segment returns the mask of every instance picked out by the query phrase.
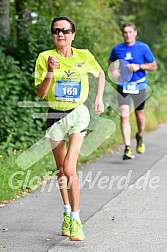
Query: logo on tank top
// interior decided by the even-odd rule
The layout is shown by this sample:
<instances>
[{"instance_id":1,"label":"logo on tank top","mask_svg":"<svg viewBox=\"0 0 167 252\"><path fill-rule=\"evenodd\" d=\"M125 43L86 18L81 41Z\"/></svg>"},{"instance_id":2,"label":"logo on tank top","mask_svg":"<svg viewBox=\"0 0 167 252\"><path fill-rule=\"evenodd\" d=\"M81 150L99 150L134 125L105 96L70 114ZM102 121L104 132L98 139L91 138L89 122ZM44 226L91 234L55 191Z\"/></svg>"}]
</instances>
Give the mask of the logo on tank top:
<instances>
[{"instance_id":1,"label":"logo on tank top","mask_svg":"<svg viewBox=\"0 0 167 252\"><path fill-rule=\"evenodd\" d=\"M133 59L132 54L131 56L131 52L127 52L126 55L127 56L123 59L128 60Z\"/></svg>"},{"instance_id":2,"label":"logo on tank top","mask_svg":"<svg viewBox=\"0 0 167 252\"><path fill-rule=\"evenodd\" d=\"M64 71L69 78L71 75L75 73L76 72L71 72L69 69L68 71Z\"/></svg>"},{"instance_id":3,"label":"logo on tank top","mask_svg":"<svg viewBox=\"0 0 167 252\"><path fill-rule=\"evenodd\" d=\"M85 63L85 61L79 61L81 62L77 62L75 65L75 66L80 67L82 67Z\"/></svg>"}]
</instances>

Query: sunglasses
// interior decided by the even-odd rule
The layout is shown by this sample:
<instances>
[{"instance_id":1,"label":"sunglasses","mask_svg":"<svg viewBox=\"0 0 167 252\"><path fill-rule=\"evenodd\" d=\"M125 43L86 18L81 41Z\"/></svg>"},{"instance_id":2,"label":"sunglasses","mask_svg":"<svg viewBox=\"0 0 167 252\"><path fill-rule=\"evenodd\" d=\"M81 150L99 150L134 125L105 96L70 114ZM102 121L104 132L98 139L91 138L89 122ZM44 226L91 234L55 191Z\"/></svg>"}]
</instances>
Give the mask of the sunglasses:
<instances>
[{"instance_id":1,"label":"sunglasses","mask_svg":"<svg viewBox=\"0 0 167 252\"><path fill-rule=\"evenodd\" d=\"M60 35L58 34L61 32L64 34L70 34L72 30L71 28L53 28L52 30L52 34Z\"/></svg>"}]
</instances>

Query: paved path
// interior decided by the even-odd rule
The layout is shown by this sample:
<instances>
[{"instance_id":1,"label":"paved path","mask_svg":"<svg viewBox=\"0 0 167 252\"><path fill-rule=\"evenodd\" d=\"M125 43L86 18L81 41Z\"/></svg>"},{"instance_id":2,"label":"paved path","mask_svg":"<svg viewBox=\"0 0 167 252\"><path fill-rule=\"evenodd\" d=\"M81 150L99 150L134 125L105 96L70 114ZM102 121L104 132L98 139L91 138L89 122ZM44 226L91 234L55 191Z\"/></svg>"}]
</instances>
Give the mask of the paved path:
<instances>
[{"instance_id":1,"label":"paved path","mask_svg":"<svg viewBox=\"0 0 167 252\"><path fill-rule=\"evenodd\" d=\"M158 252L167 252L166 232L167 234L167 199L166 195L167 189L167 124L154 131L147 133L144 138L147 150L145 154L136 156L135 160L122 161L123 146L120 146L117 152L109 154L91 164L85 165L79 170L79 176L81 184L81 195L80 212L84 227L86 238L84 242L71 242L68 238L60 237L60 229L63 209L59 192L57 188L55 179L46 186L43 191L37 190L32 193L13 202L0 209L0 251L19 252L47 252L85 251L88 252L94 251L117 252ZM135 149L135 141L133 140L132 144Z\"/></svg>"}]
</instances>

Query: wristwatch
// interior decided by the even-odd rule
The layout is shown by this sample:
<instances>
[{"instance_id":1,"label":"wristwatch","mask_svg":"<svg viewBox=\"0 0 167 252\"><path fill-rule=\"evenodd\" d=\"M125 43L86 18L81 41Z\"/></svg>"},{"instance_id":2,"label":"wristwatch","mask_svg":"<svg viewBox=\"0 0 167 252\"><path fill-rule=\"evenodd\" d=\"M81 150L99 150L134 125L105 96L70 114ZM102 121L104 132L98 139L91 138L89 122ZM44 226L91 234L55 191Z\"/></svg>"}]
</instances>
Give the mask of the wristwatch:
<instances>
[{"instance_id":1,"label":"wristwatch","mask_svg":"<svg viewBox=\"0 0 167 252\"><path fill-rule=\"evenodd\" d=\"M142 70L143 70L141 63L139 66L141 71Z\"/></svg>"}]
</instances>

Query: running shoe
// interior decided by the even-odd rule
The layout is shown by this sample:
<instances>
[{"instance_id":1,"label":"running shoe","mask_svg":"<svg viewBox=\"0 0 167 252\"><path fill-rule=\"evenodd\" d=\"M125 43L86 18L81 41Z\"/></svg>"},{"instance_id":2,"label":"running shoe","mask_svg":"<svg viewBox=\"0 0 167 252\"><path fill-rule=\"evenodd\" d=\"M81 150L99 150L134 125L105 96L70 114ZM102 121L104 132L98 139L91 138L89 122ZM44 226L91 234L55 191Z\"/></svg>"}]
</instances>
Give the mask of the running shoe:
<instances>
[{"instance_id":1,"label":"running shoe","mask_svg":"<svg viewBox=\"0 0 167 252\"><path fill-rule=\"evenodd\" d=\"M134 159L135 157L132 150L130 146L126 146L124 151L123 160Z\"/></svg>"},{"instance_id":2,"label":"running shoe","mask_svg":"<svg viewBox=\"0 0 167 252\"><path fill-rule=\"evenodd\" d=\"M64 216L62 226L61 228L62 236L70 236L70 215L69 214L65 214L64 212Z\"/></svg>"},{"instance_id":3,"label":"running shoe","mask_svg":"<svg viewBox=\"0 0 167 252\"><path fill-rule=\"evenodd\" d=\"M136 137L137 144L136 149L137 153L142 154L145 152L145 143L144 145L142 137L138 135L138 134L137 132Z\"/></svg>"},{"instance_id":4,"label":"running shoe","mask_svg":"<svg viewBox=\"0 0 167 252\"><path fill-rule=\"evenodd\" d=\"M83 233L83 228L82 224L80 220L71 220L70 231L70 240L73 241L81 241L85 239L84 232Z\"/></svg>"}]
</instances>

